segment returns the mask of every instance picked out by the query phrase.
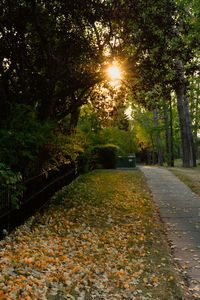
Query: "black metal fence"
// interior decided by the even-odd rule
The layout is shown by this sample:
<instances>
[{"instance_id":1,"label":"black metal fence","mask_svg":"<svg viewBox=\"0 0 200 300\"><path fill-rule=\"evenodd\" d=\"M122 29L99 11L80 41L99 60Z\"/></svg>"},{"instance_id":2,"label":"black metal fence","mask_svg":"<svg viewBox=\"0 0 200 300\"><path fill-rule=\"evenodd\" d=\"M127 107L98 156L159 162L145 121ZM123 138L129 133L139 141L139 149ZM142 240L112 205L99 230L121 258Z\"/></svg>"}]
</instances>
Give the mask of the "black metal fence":
<instances>
[{"instance_id":1,"label":"black metal fence","mask_svg":"<svg viewBox=\"0 0 200 300\"><path fill-rule=\"evenodd\" d=\"M23 223L28 218L37 210L42 208L49 200L54 194L58 190L72 182L78 174L75 170L74 166L70 165L64 165L59 168L59 171L53 170L49 171L48 174L44 173L40 174L37 176L33 177L7 188L8 187L4 187L0 188L0 238L2 238L6 233L11 231L17 226ZM19 204L18 208L12 203L16 194Z\"/></svg>"}]
</instances>

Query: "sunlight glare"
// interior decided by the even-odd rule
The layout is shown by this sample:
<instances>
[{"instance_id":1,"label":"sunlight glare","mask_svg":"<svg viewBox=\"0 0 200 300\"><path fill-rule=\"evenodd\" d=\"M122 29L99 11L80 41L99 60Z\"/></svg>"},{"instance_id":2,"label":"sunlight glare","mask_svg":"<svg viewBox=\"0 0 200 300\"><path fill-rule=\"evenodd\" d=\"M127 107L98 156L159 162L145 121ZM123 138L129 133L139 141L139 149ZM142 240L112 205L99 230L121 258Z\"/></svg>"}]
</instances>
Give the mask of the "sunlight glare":
<instances>
[{"instance_id":1,"label":"sunlight glare","mask_svg":"<svg viewBox=\"0 0 200 300\"><path fill-rule=\"evenodd\" d=\"M113 82L118 80L121 79L121 72L119 68L115 63L114 65L110 66L107 70L107 72L109 76L112 81Z\"/></svg>"}]
</instances>

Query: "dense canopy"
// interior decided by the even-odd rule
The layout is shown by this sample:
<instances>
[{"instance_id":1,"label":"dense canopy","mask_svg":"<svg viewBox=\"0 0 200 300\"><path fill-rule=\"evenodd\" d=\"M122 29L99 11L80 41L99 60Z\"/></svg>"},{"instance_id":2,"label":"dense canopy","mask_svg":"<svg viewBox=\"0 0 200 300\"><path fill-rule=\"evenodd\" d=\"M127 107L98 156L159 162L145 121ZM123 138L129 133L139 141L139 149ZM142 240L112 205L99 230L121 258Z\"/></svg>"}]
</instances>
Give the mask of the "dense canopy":
<instances>
[{"instance_id":1,"label":"dense canopy","mask_svg":"<svg viewBox=\"0 0 200 300\"><path fill-rule=\"evenodd\" d=\"M126 155L135 152L149 163L167 163L173 166L174 157L182 156L184 167L195 166L198 153L199 107L199 52L200 9L198 0L189 1L173 0L126 0L72 0L65 1L27 0L7 1L2 0L0 4L0 88L0 161L4 169L10 168L14 173L18 172L23 176L30 176L78 158L81 155L88 158L94 147L98 145L113 144L119 147L119 153ZM117 63L121 74L115 69L113 73L119 84L112 84L107 72L110 65L114 68Z\"/></svg>"}]
</instances>

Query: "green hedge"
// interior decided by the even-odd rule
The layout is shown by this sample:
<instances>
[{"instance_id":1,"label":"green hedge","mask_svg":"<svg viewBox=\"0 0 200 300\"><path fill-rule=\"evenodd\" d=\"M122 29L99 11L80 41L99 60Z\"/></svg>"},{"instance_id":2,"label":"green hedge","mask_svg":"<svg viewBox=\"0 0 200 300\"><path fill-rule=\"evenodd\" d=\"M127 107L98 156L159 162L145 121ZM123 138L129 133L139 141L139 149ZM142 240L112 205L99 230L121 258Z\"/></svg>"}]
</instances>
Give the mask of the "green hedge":
<instances>
[{"instance_id":1,"label":"green hedge","mask_svg":"<svg viewBox=\"0 0 200 300\"><path fill-rule=\"evenodd\" d=\"M103 145L101 146L97 146L93 148L91 155L91 166L93 170L95 168L99 169L103 168L104 169L115 169L117 164L117 151L119 147L115 145Z\"/></svg>"}]
</instances>

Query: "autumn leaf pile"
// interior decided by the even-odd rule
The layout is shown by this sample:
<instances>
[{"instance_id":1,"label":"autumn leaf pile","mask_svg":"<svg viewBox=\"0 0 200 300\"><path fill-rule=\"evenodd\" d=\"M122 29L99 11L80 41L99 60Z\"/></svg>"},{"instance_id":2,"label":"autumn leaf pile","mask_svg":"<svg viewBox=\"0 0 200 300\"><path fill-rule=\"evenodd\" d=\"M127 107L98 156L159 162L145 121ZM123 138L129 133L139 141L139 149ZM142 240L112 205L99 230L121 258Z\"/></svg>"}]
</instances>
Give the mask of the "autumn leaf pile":
<instances>
[{"instance_id":1,"label":"autumn leaf pile","mask_svg":"<svg viewBox=\"0 0 200 300\"><path fill-rule=\"evenodd\" d=\"M81 176L70 185L64 188L53 197L51 205L42 215L38 214L31 218L0 243L0 299L75 299L79 300L86 299L103 299L107 300L128 299L181 299L181 290L177 283L166 247L154 214L153 204L142 175L139 171L96 171L89 174Z\"/></svg>"}]
</instances>

